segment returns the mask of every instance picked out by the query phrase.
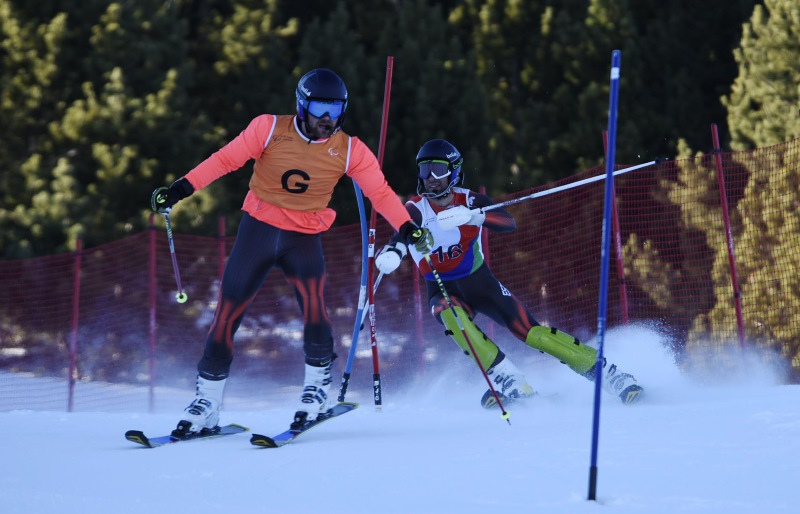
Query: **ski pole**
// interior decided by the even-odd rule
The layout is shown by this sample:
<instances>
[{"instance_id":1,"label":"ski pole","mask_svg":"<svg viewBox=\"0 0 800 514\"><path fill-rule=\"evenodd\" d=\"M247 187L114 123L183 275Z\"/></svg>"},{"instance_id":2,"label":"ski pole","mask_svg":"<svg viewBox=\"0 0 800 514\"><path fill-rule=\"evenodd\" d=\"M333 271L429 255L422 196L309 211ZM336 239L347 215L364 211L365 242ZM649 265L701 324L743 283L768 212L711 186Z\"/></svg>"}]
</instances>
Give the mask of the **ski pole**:
<instances>
[{"instance_id":1,"label":"ski pole","mask_svg":"<svg viewBox=\"0 0 800 514\"><path fill-rule=\"evenodd\" d=\"M592 177L561 186L491 205L477 208L482 212L505 207L523 202L529 200L542 197L590 183L605 179L607 175L600 175ZM444 227L454 227L468 223L472 215L469 210L447 209L437 213L437 221ZM659 163L667 159L660 158L655 160L615 171L613 174L615 176Z\"/></svg>"},{"instance_id":2,"label":"ski pole","mask_svg":"<svg viewBox=\"0 0 800 514\"><path fill-rule=\"evenodd\" d=\"M377 291L380 283L385 273L380 272L377 278L373 287L373 296ZM360 330L363 330L365 321L369 312L367 309L364 309L361 316L360 326Z\"/></svg>"},{"instance_id":3,"label":"ski pole","mask_svg":"<svg viewBox=\"0 0 800 514\"><path fill-rule=\"evenodd\" d=\"M446 290L443 282L434 266L429 253L425 253L423 256L431 269L433 275L442 294L455 318L459 328L471 351L479 368L481 371L501 411L501 418L506 420L510 426L510 413L505 410L501 400L480 360L459 316L449 295ZM421 229L419 229L412 234L418 238L421 234Z\"/></svg>"},{"instance_id":4,"label":"ski pole","mask_svg":"<svg viewBox=\"0 0 800 514\"><path fill-rule=\"evenodd\" d=\"M543 191L537 192L526 196L479 208L483 211L491 210L508 206L523 202L528 200L545 196L573 188L590 183L606 179L606 175L596 175L598 176L592 177L568 184ZM652 161L622 169L613 172L614 176L620 175L629 172L656 164L668 159L665 158L659 158Z\"/></svg>"},{"instance_id":5,"label":"ski pole","mask_svg":"<svg viewBox=\"0 0 800 514\"><path fill-rule=\"evenodd\" d=\"M176 301L179 303L184 303L189 299L182 287L178 266L174 245L174 241L169 211L163 213L165 218L166 228L170 251L178 292L176 295Z\"/></svg>"}]
</instances>

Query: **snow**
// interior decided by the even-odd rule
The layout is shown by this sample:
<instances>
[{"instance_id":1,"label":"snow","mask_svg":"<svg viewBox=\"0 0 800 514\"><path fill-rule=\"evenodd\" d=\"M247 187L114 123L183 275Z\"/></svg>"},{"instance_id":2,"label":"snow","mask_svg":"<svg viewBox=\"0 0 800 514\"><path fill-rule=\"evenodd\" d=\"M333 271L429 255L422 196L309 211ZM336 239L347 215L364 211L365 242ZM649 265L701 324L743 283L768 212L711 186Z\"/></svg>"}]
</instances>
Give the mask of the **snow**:
<instances>
[{"instance_id":1,"label":"snow","mask_svg":"<svg viewBox=\"0 0 800 514\"><path fill-rule=\"evenodd\" d=\"M124 431L133 428L161 436L174 426L180 411L174 406L154 412L60 412L52 410L7 410L0 393L0 452L4 463L0 481L2 513L72 514L83 513L148 514L189 512L312 513L506 512L639 514L796 512L796 482L800 474L800 385L781 385L778 374L755 360L747 362L746 373L703 383L685 377L657 334L639 327L608 331L605 352L648 389L645 402L628 407L603 394L599 431L597 501L587 501L592 434L593 385L558 364L514 358L543 397L509 406L511 425L502 420L498 410L486 411L477 405L486 384L476 370L452 365L424 388L385 387L383 409L377 413L369 396L360 398L360 408L309 432L285 448L267 449L250 446L247 434L146 450L123 439ZM292 412L294 399L287 394L285 405L257 409L235 401L223 411L222 421L244 424L259 433L274 434L284 429ZM19 378L35 389L39 380ZM187 391L175 392L185 402ZM6 387L10 373L0 381Z\"/></svg>"}]
</instances>

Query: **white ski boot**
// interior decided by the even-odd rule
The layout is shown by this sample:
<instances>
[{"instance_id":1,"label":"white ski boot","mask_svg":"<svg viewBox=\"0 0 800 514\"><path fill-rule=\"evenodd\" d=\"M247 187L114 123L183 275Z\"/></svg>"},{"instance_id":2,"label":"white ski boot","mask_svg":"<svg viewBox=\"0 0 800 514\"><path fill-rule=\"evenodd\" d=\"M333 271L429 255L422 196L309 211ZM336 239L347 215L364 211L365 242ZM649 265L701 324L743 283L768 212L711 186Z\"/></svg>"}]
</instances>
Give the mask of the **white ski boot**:
<instances>
[{"instance_id":1,"label":"white ski boot","mask_svg":"<svg viewBox=\"0 0 800 514\"><path fill-rule=\"evenodd\" d=\"M524 375L510 360L506 355L502 360L486 372L492 382L496 391L502 400L507 399L515 400L520 398L532 396L536 394L534 390L528 383ZM481 401L483 407L488 408L493 407L497 402L490 388L484 394Z\"/></svg>"},{"instance_id":2,"label":"white ski boot","mask_svg":"<svg viewBox=\"0 0 800 514\"><path fill-rule=\"evenodd\" d=\"M615 396L619 397L623 404L632 404L637 402L643 394L643 389L632 375L618 370L615 364L609 365L604 357L603 364L604 371L601 385L604 391ZM590 380L594 380L594 366L587 375Z\"/></svg>"},{"instance_id":3,"label":"white ski boot","mask_svg":"<svg viewBox=\"0 0 800 514\"><path fill-rule=\"evenodd\" d=\"M291 427L300 426L307 422L316 420L318 416L325 413L333 407L335 400L329 396L329 392L332 381L331 373L332 361L326 365L320 366L314 366L309 364L305 364L305 372L304 387L302 392L299 406L295 414L294 421Z\"/></svg>"},{"instance_id":4,"label":"white ski boot","mask_svg":"<svg viewBox=\"0 0 800 514\"><path fill-rule=\"evenodd\" d=\"M191 433L198 433L202 431L214 430L218 425L224 387L227 379L213 381L198 376L196 384L196 397L184 411L183 417L172 434L177 437L183 437Z\"/></svg>"}]
</instances>

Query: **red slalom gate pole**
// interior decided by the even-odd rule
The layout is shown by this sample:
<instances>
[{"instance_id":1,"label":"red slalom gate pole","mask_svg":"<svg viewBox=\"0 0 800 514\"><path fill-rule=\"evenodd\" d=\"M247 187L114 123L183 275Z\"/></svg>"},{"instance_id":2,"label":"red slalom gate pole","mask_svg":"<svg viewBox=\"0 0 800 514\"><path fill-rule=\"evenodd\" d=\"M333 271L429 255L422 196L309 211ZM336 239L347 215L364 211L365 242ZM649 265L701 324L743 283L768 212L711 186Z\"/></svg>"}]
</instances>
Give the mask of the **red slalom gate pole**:
<instances>
[{"instance_id":1,"label":"red slalom gate pole","mask_svg":"<svg viewBox=\"0 0 800 514\"><path fill-rule=\"evenodd\" d=\"M373 397L376 410L380 411L382 406L382 395L380 371L379 357L376 330L374 296L375 290L374 285L375 279L374 266L376 235L377 213L373 205L371 209L368 237L368 278L367 283L368 305L370 335L373 365ZM393 69L393 56L387 56L383 109L378 156L379 167L383 168L390 101Z\"/></svg>"},{"instance_id":2,"label":"red slalom gate pole","mask_svg":"<svg viewBox=\"0 0 800 514\"><path fill-rule=\"evenodd\" d=\"M728 253L728 257L730 270L737 323L737 327L740 349L745 350L745 335L741 303L741 292L739 286L735 257L734 244L729 216L728 203L723 173L721 153L717 124L712 124L711 129L713 145L713 150L720 193L720 198Z\"/></svg>"},{"instance_id":3,"label":"red slalom gate pole","mask_svg":"<svg viewBox=\"0 0 800 514\"><path fill-rule=\"evenodd\" d=\"M76 240L76 247L74 265L72 324L69 347L69 353L70 357L69 366L68 389L68 412L72 412L74 405L74 391L77 369L78 336L79 326L81 267L83 248L82 238L78 237Z\"/></svg>"}]
</instances>

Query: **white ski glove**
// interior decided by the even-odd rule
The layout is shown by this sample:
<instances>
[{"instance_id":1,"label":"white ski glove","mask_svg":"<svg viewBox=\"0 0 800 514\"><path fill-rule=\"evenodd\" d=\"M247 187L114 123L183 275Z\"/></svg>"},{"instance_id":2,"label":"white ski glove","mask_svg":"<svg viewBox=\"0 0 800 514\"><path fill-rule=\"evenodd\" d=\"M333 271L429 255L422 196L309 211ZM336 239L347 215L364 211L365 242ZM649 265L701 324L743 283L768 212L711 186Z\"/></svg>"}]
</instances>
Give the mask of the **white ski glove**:
<instances>
[{"instance_id":1,"label":"white ski glove","mask_svg":"<svg viewBox=\"0 0 800 514\"><path fill-rule=\"evenodd\" d=\"M477 226L482 225L487 215L478 208L470 209L463 205L459 205L452 208L442 211L437 214L437 222L442 229L446 231L451 230L459 226L467 224Z\"/></svg>"},{"instance_id":2,"label":"white ski glove","mask_svg":"<svg viewBox=\"0 0 800 514\"><path fill-rule=\"evenodd\" d=\"M379 271L384 274L390 274L398 268L402 260L407 254L407 246L402 242L398 241L398 242L384 246L375 258L375 264Z\"/></svg>"}]
</instances>

